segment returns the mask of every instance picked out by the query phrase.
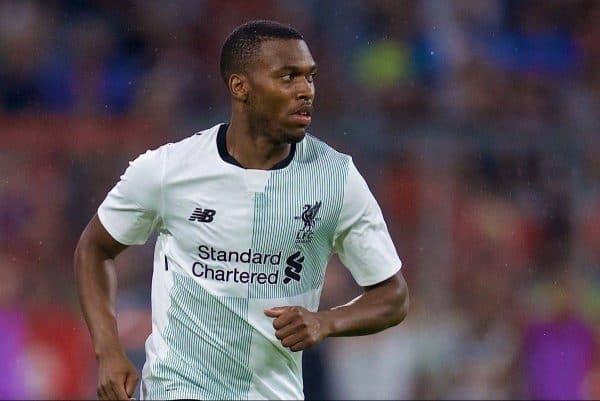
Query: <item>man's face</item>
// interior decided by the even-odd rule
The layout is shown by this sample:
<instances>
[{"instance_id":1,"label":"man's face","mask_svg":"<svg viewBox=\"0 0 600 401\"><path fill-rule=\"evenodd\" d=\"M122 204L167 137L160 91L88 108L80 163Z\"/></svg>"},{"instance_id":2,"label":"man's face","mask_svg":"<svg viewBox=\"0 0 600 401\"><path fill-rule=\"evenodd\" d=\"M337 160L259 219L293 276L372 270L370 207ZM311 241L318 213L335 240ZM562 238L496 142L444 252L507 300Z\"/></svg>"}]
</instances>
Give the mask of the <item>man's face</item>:
<instances>
[{"instance_id":1,"label":"man's face","mask_svg":"<svg viewBox=\"0 0 600 401\"><path fill-rule=\"evenodd\" d=\"M306 129L311 121L312 108L315 92L313 79L316 72L316 66L306 43L302 40L291 39L287 40L273 39L262 43L255 61L248 68L247 74L249 83L249 88L247 104L249 109L251 122L255 128L263 130L264 134L271 136L275 142L284 143L295 143L301 141L304 137Z\"/></svg>"}]
</instances>

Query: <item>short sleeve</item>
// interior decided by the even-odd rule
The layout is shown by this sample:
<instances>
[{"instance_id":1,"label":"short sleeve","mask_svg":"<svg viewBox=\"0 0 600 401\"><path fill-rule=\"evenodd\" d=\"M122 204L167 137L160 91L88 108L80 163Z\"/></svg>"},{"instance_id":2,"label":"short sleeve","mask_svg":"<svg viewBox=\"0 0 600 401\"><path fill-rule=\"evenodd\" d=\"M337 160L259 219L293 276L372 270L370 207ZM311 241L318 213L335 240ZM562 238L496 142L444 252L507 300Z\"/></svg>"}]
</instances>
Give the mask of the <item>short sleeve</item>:
<instances>
[{"instance_id":1,"label":"short sleeve","mask_svg":"<svg viewBox=\"0 0 600 401\"><path fill-rule=\"evenodd\" d=\"M394 275L401 267L401 262L390 236L379 205L369 189L367 184L356 168L352 161L350 161L342 208L334 236L333 246L341 261L349 270L357 283L362 286L374 285Z\"/></svg>"},{"instance_id":2,"label":"short sleeve","mask_svg":"<svg viewBox=\"0 0 600 401\"><path fill-rule=\"evenodd\" d=\"M145 243L160 221L162 197L162 177L164 169L165 147L154 150L148 151L129 164L129 166L118 182L108 194L98 209L98 216L102 224L115 240L125 245L141 244Z\"/></svg>"}]
</instances>

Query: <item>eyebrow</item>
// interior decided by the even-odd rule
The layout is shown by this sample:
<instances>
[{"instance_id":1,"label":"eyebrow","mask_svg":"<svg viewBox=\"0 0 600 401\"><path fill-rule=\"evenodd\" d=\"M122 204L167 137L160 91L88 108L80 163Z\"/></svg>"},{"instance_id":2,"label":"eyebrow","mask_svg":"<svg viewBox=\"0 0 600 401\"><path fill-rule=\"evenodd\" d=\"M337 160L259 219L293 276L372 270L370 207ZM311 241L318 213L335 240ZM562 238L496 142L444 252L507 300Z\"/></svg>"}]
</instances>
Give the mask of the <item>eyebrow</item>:
<instances>
[{"instance_id":1,"label":"eyebrow","mask_svg":"<svg viewBox=\"0 0 600 401\"><path fill-rule=\"evenodd\" d=\"M298 72L303 70L305 69L297 66L290 65L286 65L277 69L276 71L285 71ZM316 72L318 68L316 64L314 64L307 68L311 72Z\"/></svg>"}]
</instances>

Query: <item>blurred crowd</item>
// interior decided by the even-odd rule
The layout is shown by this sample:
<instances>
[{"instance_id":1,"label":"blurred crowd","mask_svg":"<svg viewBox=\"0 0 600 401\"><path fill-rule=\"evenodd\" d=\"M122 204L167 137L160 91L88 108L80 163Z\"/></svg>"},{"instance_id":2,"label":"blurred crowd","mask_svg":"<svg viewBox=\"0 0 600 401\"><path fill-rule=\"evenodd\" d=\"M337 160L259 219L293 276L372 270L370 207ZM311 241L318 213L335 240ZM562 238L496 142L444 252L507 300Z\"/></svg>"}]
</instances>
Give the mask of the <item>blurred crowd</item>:
<instances>
[{"instance_id":1,"label":"blurred crowd","mask_svg":"<svg viewBox=\"0 0 600 401\"><path fill-rule=\"evenodd\" d=\"M9 0L0 2L0 333L0 399L94 398L96 369L91 343L79 311L72 270L72 254L80 232L127 165L139 153L228 120L229 98L217 68L223 38L237 25L251 19L276 19L303 32L319 68L315 117L310 132L353 157L379 201L404 265L403 271L411 290L411 311L403 325L369 337L330 339L305 354L304 374L307 399L600 399L600 44L600 0L421 0L209 0L47 1ZM150 330L150 287L153 240L146 245L129 249L118 258L120 332L129 354L140 369L144 359L143 343ZM346 302L361 291L335 257L329 266L322 302L323 308Z\"/></svg>"}]
</instances>

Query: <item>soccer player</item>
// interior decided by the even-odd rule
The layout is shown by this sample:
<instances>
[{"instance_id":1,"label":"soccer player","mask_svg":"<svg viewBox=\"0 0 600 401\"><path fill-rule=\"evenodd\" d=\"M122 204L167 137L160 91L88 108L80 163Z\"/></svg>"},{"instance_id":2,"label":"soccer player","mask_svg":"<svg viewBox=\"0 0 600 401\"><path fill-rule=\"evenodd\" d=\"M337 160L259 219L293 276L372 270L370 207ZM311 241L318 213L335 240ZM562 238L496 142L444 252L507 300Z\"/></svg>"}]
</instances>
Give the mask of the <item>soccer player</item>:
<instances>
[{"instance_id":1,"label":"soccer player","mask_svg":"<svg viewBox=\"0 0 600 401\"><path fill-rule=\"evenodd\" d=\"M303 399L301 352L331 336L367 335L394 326L404 319L408 306L408 290L400 271L401 263L388 232L380 208L349 156L342 154L305 132L312 118L316 66L305 40L296 30L273 21L253 21L237 27L224 42L220 61L221 73L231 96L231 119L181 141L146 152L132 162L84 230L75 253L75 268L81 304L92 338L99 367L98 395L100 399L126 399L133 394L139 376L119 342L115 314L116 284L113 259L128 246L145 243L153 231L157 232L152 285L152 331L146 342L146 360L142 373L141 398L146 399ZM328 259L335 252L364 291L359 297L334 309L317 311Z\"/></svg>"}]
</instances>

